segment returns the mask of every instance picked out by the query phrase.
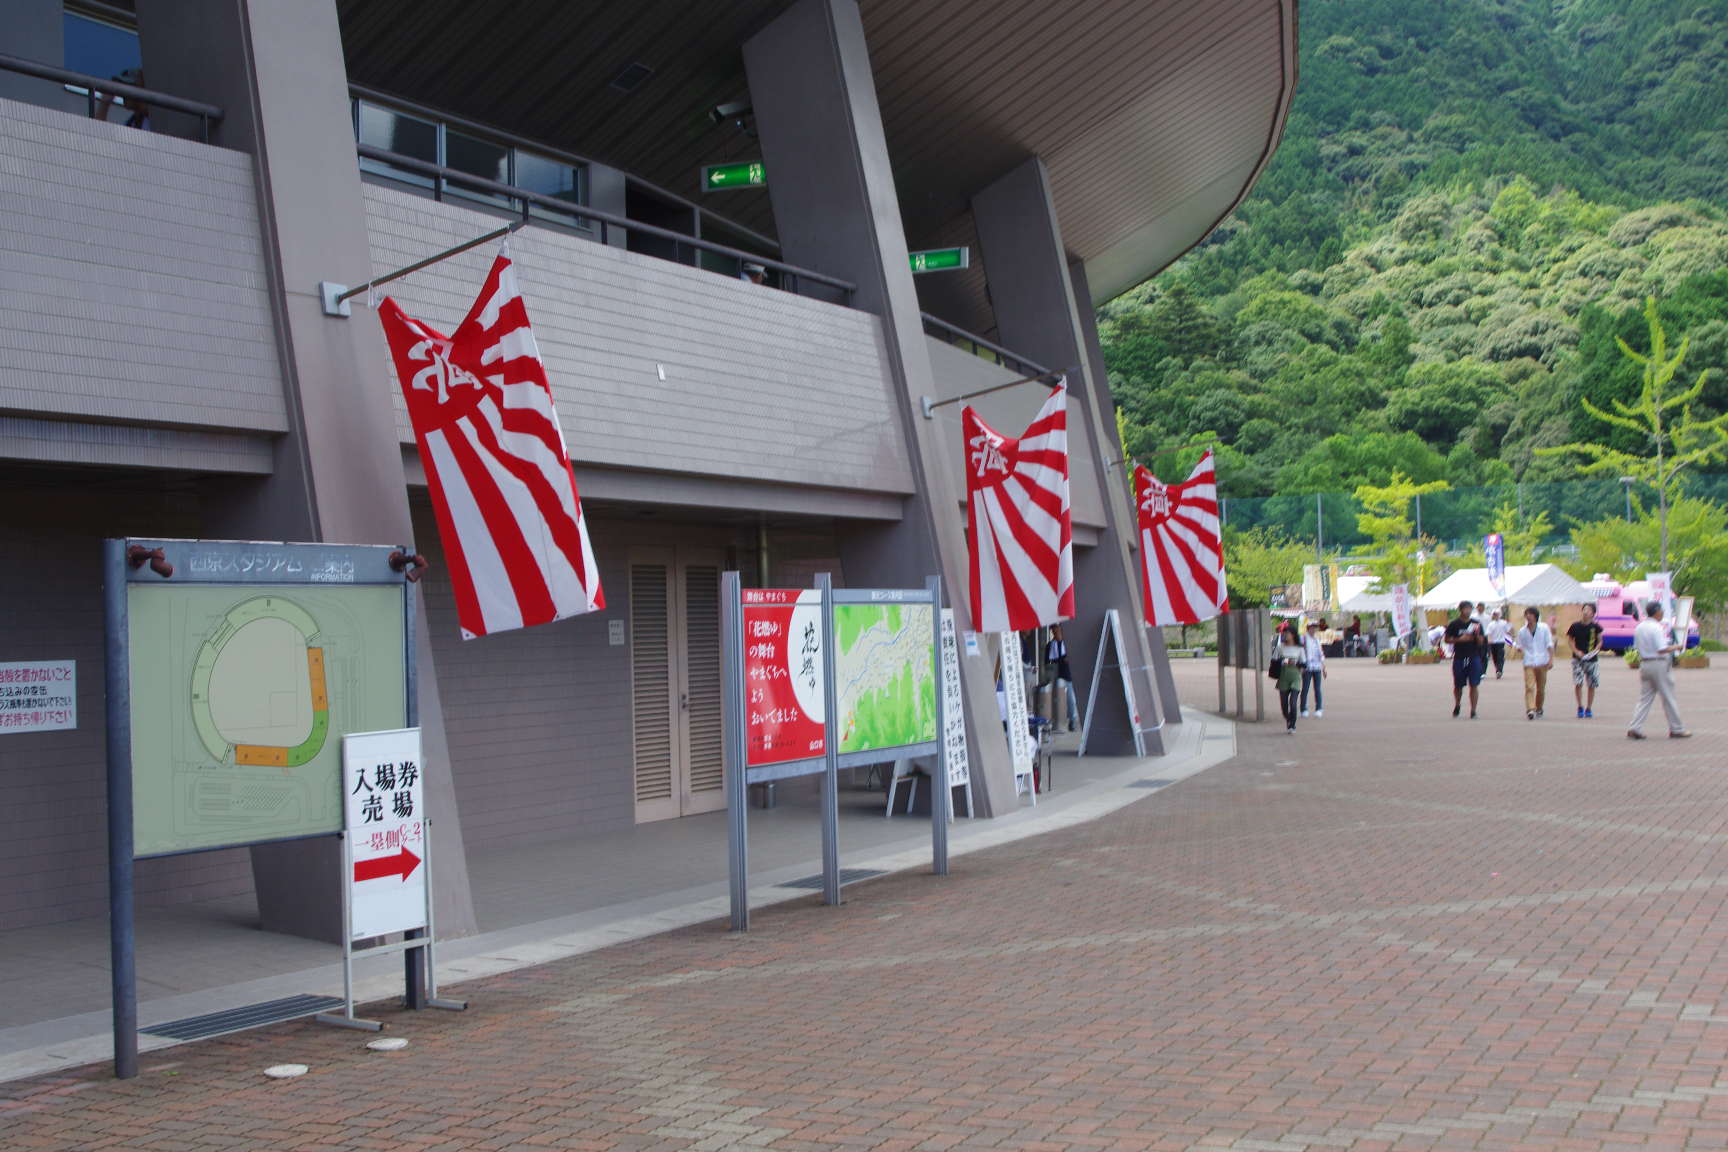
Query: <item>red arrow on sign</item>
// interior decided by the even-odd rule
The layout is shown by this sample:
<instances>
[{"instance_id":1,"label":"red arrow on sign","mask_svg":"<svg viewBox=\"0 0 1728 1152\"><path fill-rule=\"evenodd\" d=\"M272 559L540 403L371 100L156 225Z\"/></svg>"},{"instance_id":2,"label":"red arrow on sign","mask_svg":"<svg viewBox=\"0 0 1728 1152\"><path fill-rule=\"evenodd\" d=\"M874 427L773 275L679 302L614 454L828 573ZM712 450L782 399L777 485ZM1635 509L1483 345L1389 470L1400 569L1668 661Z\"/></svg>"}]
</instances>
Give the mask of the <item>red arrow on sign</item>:
<instances>
[{"instance_id":1,"label":"red arrow on sign","mask_svg":"<svg viewBox=\"0 0 1728 1152\"><path fill-rule=\"evenodd\" d=\"M398 874L404 882L419 865L420 859L404 845L397 855L380 857L354 862L354 880L359 881L387 878Z\"/></svg>"}]
</instances>

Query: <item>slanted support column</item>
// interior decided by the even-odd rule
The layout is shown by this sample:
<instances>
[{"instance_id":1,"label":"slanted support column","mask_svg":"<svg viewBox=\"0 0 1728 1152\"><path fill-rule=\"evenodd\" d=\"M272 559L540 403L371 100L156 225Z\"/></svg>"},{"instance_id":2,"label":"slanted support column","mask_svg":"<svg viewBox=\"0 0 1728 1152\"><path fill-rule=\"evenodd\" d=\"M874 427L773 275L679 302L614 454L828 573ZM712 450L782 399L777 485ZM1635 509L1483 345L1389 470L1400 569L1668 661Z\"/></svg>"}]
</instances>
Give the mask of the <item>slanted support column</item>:
<instances>
[{"instance_id":1,"label":"slanted support column","mask_svg":"<svg viewBox=\"0 0 1728 1152\"><path fill-rule=\"evenodd\" d=\"M1090 317L1090 300L1073 282L1043 162L1034 156L973 196L972 207L1001 343L1053 368L1079 367L1068 379L1073 400L1070 415L1087 426L1098 449L1089 460L1071 456L1070 470L1095 469L1103 497L1106 523L1094 548L1075 548L1076 618L1068 630L1077 687L1097 709L1088 750L1106 754L1128 754L1134 749L1130 722L1115 672L1102 684L1090 683L1106 609L1118 609L1134 675L1133 681L1143 726L1150 726L1154 712L1153 680L1144 670L1153 666L1153 654L1147 642L1131 543L1134 530L1107 380L1087 352L1081 309ZM1158 733L1148 733L1147 752L1161 755L1164 743ZM1179 711L1161 706L1155 714L1179 722Z\"/></svg>"},{"instance_id":2,"label":"slanted support column","mask_svg":"<svg viewBox=\"0 0 1728 1152\"><path fill-rule=\"evenodd\" d=\"M318 282L363 283L371 274L368 238L349 110L347 81L335 0L137 0L141 52L148 86L224 108L211 142L252 155L290 417L289 431L278 443L273 474L257 486L235 486L231 499L214 513L219 530L234 537L386 544L412 543L412 531L382 334L373 318L357 307L351 320L323 316ZM333 838L254 848L252 864L264 928L333 940L340 938L339 851ZM441 936L472 933L475 922L452 780L448 771L428 773L428 807L439 834L435 911ZM436 676L423 606L419 618L419 718L428 765L449 765Z\"/></svg>"},{"instance_id":3,"label":"slanted support column","mask_svg":"<svg viewBox=\"0 0 1728 1152\"><path fill-rule=\"evenodd\" d=\"M799 0L744 45L744 58L782 254L788 260L856 283L855 306L880 316L890 383L917 485L902 522L846 532L841 547L846 581L853 586L919 587L930 572L939 571L961 628L970 626L966 597L967 553L957 493L963 478L946 476L934 437L946 427L921 417L920 397L938 395L920 314L859 11L855 0ZM962 659L963 700L971 746L974 792L982 815L1000 815L1016 807L1011 767L996 704L992 662L984 655Z\"/></svg>"}]
</instances>

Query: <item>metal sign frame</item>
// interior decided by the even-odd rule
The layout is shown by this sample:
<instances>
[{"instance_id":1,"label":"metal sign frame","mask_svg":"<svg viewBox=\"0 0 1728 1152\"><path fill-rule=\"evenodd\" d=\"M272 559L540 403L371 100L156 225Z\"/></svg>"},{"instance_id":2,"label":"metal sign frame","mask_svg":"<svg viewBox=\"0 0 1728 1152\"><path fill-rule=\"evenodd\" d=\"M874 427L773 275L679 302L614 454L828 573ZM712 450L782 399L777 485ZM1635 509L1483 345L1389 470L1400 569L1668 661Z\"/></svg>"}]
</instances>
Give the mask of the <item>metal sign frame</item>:
<instances>
[{"instance_id":1,"label":"metal sign frame","mask_svg":"<svg viewBox=\"0 0 1728 1152\"><path fill-rule=\"evenodd\" d=\"M364 545L145 538L110 538L103 542L106 699L105 703L108 822L108 869L112 1018L115 1076L127 1080L138 1073L137 988L134 884L134 828L129 607L129 586L163 583L269 588L395 585L403 588L404 725L418 727L416 648L417 590L408 563L393 563L393 556L415 557L413 546ZM405 968L409 1005L418 1008L423 1001L419 948L406 951ZM160 855L179 855L334 835L334 832L214 845Z\"/></svg>"},{"instance_id":2,"label":"metal sign frame","mask_svg":"<svg viewBox=\"0 0 1728 1152\"><path fill-rule=\"evenodd\" d=\"M932 782L947 780L941 683L941 584L939 576L930 576L924 589L835 590L829 573L818 574L815 584L821 598L824 641L824 756L748 767L742 586L738 571L722 572L721 590L722 678L725 737L724 746L727 801L730 921L733 931L749 930L748 860L748 785L817 774L823 776L821 814L824 905L840 904L838 825L838 769L916 756L933 756ZM834 609L837 604L928 604L931 609L931 644L935 697L935 740L915 744L840 754L837 733L837 656L834 644ZM932 860L935 875L948 874L948 825L952 805L938 803L932 795Z\"/></svg>"},{"instance_id":3,"label":"metal sign frame","mask_svg":"<svg viewBox=\"0 0 1728 1152\"><path fill-rule=\"evenodd\" d=\"M1084 757L1091 733L1096 706L1101 694L1101 678L1106 667L1105 658L1106 648L1114 649L1115 659L1109 666L1119 670L1130 729L1136 756L1146 757L1144 734L1159 731L1165 726L1162 714L1156 724L1147 729L1139 725L1139 711L1132 681L1132 673L1145 667L1129 665L1124 649L1125 643L1117 608L1107 610L1096 653L1092 685L1088 698L1085 718L1076 755ZM1153 699L1154 712L1158 711L1156 699Z\"/></svg>"}]
</instances>

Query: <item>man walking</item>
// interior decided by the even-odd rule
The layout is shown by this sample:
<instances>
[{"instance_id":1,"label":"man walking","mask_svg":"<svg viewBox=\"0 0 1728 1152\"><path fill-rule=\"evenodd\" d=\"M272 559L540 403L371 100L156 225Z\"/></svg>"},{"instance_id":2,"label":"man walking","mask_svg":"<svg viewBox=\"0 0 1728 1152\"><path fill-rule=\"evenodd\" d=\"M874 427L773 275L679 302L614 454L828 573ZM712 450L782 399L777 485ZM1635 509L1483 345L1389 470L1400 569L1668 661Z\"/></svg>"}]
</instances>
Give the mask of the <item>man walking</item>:
<instances>
[{"instance_id":1,"label":"man walking","mask_svg":"<svg viewBox=\"0 0 1728 1152\"><path fill-rule=\"evenodd\" d=\"M1640 698L1627 734L1629 739L1645 740L1642 730L1655 698L1660 696L1669 728L1670 738L1688 738L1691 734L1684 728L1674 696L1672 678L1672 654L1682 650L1684 642L1674 644L1662 621L1663 611L1660 601L1652 601L1646 607L1646 618L1637 625L1634 631L1634 647L1640 658Z\"/></svg>"},{"instance_id":2,"label":"man walking","mask_svg":"<svg viewBox=\"0 0 1728 1152\"><path fill-rule=\"evenodd\" d=\"M1303 642L1303 661L1301 673L1301 716L1309 716L1308 702L1309 688L1311 683L1314 695L1314 717L1323 717L1322 682L1326 675L1324 647L1318 632L1319 624L1311 620L1307 626Z\"/></svg>"},{"instance_id":3,"label":"man walking","mask_svg":"<svg viewBox=\"0 0 1728 1152\"><path fill-rule=\"evenodd\" d=\"M1577 718L1593 718L1594 697L1599 684L1599 661L1603 630L1595 621L1595 604L1585 604L1580 620L1571 624L1567 630L1567 636L1573 648L1572 673L1577 709Z\"/></svg>"},{"instance_id":4,"label":"man walking","mask_svg":"<svg viewBox=\"0 0 1728 1152\"><path fill-rule=\"evenodd\" d=\"M1470 704L1470 718L1475 719L1477 715L1479 688L1484 669L1484 647L1486 640L1482 624L1473 619L1473 604L1467 600L1459 603L1458 616L1445 625L1442 640L1451 647L1454 706L1451 716L1458 717L1461 709L1463 690L1468 684Z\"/></svg>"},{"instance_id":5,"label":"man walking","mask_svg":"<svg viewBox=\"0 0 1728 1152\"><path fill-rule=\"evenodd\" d=\"M1522 660L1527 720L1533 720L1543 715L1548 675L1552 664L1554 643L1551 628L1540 620L1540 612L1531 606L1524 611L1525 623L1514 636L1514 641L1521 652Z\"/></svg>"},{"instance_id":6,"label":"man walking","mask_svg":"<svg viewBox=\"0 0 1728 1152\"><path fill-rule=\"evenodd\" d=\"M1495 679L1502 679L1506 646L1512 630L1509 621L1503 619L1499 610L1493 610L1485 631L1490 656L1495 672Z\"/></svg>"}]
</instances>

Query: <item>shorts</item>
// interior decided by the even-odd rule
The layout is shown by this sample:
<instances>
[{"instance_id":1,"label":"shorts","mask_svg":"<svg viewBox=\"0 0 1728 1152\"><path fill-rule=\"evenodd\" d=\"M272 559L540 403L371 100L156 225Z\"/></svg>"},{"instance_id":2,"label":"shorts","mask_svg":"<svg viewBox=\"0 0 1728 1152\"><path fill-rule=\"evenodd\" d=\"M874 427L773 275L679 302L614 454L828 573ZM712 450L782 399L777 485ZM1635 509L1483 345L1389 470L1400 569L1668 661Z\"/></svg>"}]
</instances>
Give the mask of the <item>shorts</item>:
<instances>
[{"instance_id":1,"label":"shorts","mask_svg":"<svg viewBox=\"0 0 1728 1152\"><path fill-rule=\"evenodd\" d=\"M1454 687L1461 688L1467 684L1473 686L1480 684L1484 673L1484 662L1475 655L1453 659L1452 671Z\"/></svg>"},{"instance_id":2,"label":"shorts","mask_svg":"<svg viewBox=\"0 0 1728 1152\"><path fill-rule=\"evenodd\" d=\"M1584 659L1575 656L1572 660L1572 680L1574 685L1581 686L1588 684L1591 688L1598 688L1600 683L1599 659Z\"/></svg>"}]
</instances>

